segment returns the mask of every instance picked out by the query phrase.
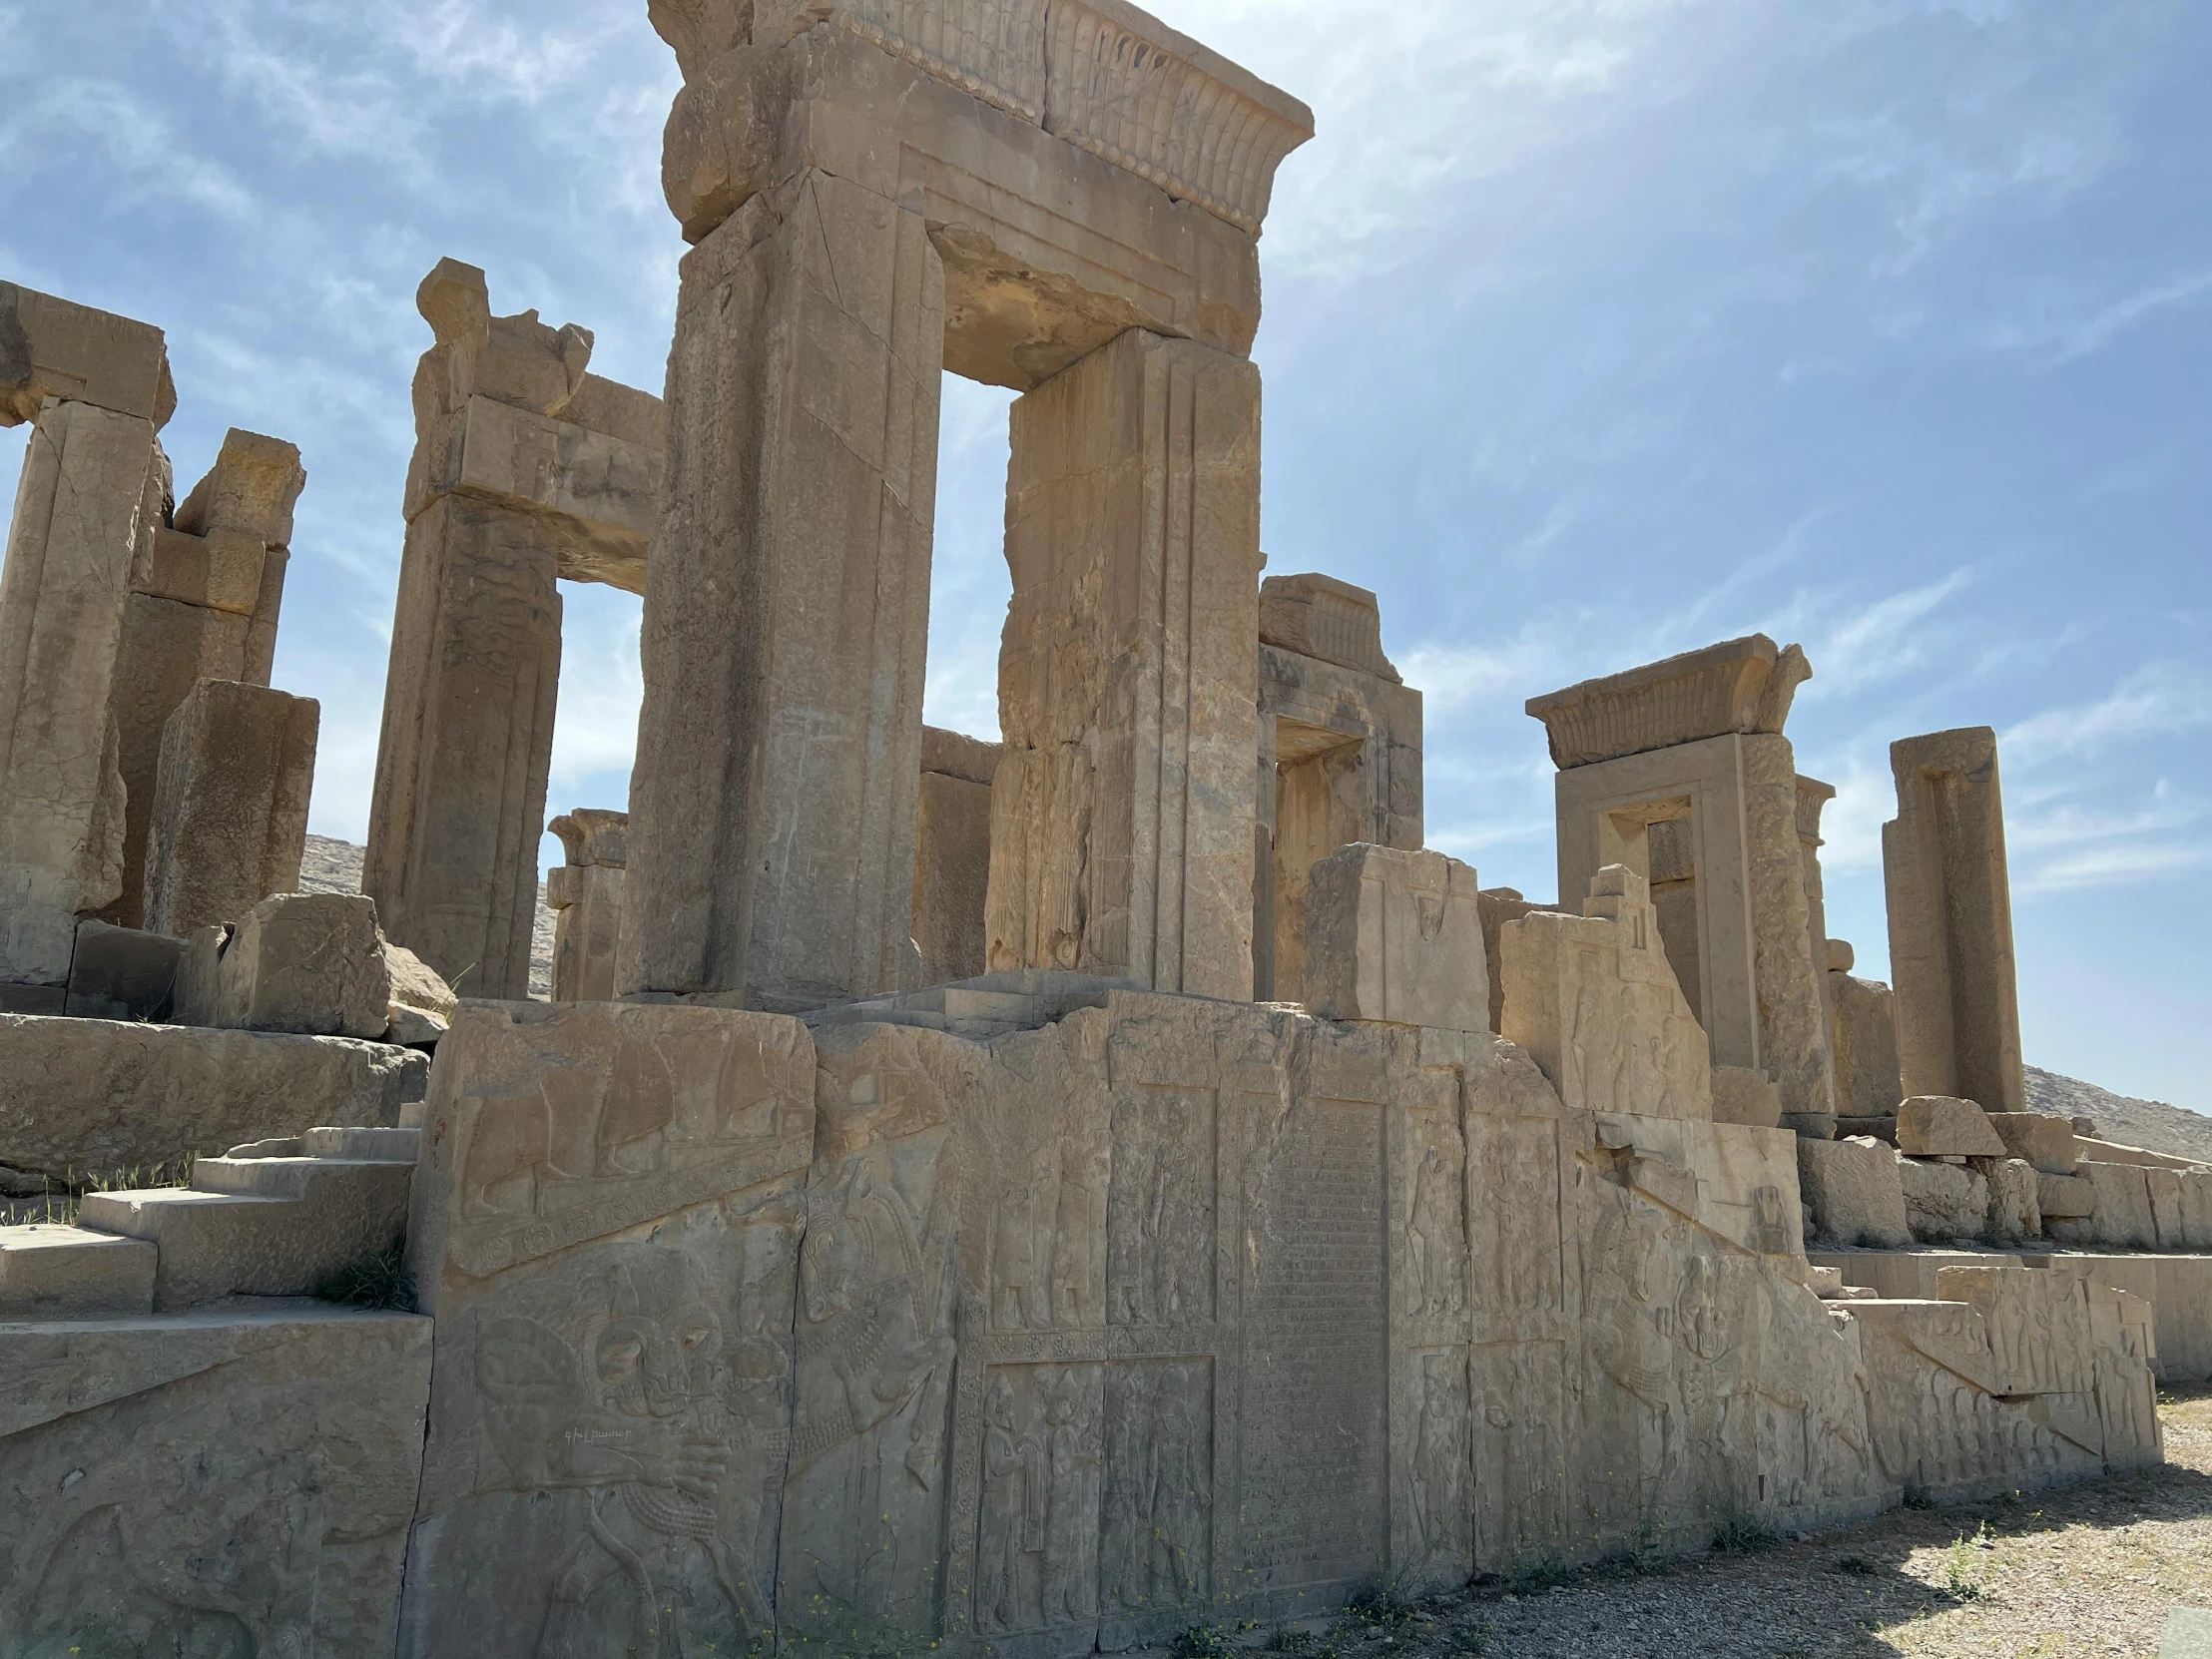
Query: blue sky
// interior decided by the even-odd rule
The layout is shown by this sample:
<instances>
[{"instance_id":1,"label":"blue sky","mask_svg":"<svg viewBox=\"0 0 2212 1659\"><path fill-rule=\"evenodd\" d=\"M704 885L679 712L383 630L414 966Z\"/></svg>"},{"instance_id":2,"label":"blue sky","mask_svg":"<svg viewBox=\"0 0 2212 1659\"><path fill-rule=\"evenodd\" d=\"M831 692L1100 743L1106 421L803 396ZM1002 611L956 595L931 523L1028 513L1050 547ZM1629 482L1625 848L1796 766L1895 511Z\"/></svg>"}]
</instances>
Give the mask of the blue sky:
<instances>
[{"instance_id":1,"label":"blue sky","mask_svg":"<svg viewBox=\"0 0 2212 1659\"><path fill-rule=\"evenodd\" d=\"M1526 696L1757 628L1805 644L1817 671L1792 723L1802 770L1841 786L1827 849L1832 930L1885 971L1878 826L1895 810L1885 751L1893 737L1976 723L2001 733L2028 1060L2121 1089L2212 1109L2204 1061L2212 873L2212 8L2179 0L1523 0L1389 7L1331 0L1171 0L1168 19L1310 101L1322 131L1285 169L1266 239L1267 545L1274 571L1327 570L1380 591L1389 650L1428 699L1428 837L1498 882L1553 897L1549 766ZM276 678L324 702L314 828L363 835L399 547L412 363L428 341L411 293L440 255L485 266L495 305L595 329L598 372L658 389L681 245L658 193L658 140L676 75L638 0L0 0L0 276L165 326L182 398L167 440L188 485L233 423L297 440L308 465ZM947 385L929 718L989 734L1005 575L998 545L1005 395ZM572 587L551 810L622 803L638 698L634 599ZM20 463L21 431L0 433L0 470Z\"/></svg>"}]
</instances>

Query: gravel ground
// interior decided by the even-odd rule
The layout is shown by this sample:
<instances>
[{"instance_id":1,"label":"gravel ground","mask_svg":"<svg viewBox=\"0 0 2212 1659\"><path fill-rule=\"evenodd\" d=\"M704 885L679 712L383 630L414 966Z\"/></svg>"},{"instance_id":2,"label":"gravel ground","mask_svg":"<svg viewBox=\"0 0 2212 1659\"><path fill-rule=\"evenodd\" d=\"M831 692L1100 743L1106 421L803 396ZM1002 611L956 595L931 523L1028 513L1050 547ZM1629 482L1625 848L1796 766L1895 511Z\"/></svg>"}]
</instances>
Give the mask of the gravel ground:
<instances>
[{"instance_id":1,"label":"gravel ground","mask_svg":"<svg viewBox=\"0 0 2212 1659\"><path fill-rule=\"evenodd\" d=\"M1237 1647L1333 1659L1782 1659L1786 1656L1927 1656L1931 1659L2155 1659L2168 1613L2177 1606L2212 1607L2212 1391L2164 1401L2168 1464L2157 1469L2016 1499L1938 1510L1900 1510L1862 1527L1745 1554L1719 1554L1648 1570L1597 1568L1556 1582L1493 1586L1370 1619L1238 1635ZM1221 1638L1197 1634L1178 1649L1193 1656L1228 1651Z\"/></svg>"}]
</instances>

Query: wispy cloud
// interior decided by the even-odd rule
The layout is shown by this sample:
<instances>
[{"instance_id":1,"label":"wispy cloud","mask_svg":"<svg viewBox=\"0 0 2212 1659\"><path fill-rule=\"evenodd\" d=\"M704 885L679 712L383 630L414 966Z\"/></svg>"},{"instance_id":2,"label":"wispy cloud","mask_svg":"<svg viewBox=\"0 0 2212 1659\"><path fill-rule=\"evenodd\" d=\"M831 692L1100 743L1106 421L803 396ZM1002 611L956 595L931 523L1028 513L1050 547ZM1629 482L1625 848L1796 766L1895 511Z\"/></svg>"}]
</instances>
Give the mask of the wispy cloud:
<instances>
[{"instance_id":1,"label":"wispy cloud","mask_svg":"<svg viewBox=\"0 0 2212 1659\"><path fill-rule=\"evenodd\" d=\"M2017 723L2001 734L2001 750L2008 764L2022 768L2043 765L2065 757L2096 753L2113 744L2148 736L2179 734L2212 726L2212 683L2201 666L2193 663L2154 662L2133 672L2107 696L2089 704L2052 708Z\"/></svg>"},{"instance_id":2,"label":"wispy cloud","mask_svg":"<svg viewBox=\"0 0 2212 1659\"><path fill-rule=\"evenodd\" d=\"M2120 844L2095 848L2042 863L2011 884L2015 895L2028 896L2141 883L2212 866L2212 842Z\"/></svg>"}]
</instances>

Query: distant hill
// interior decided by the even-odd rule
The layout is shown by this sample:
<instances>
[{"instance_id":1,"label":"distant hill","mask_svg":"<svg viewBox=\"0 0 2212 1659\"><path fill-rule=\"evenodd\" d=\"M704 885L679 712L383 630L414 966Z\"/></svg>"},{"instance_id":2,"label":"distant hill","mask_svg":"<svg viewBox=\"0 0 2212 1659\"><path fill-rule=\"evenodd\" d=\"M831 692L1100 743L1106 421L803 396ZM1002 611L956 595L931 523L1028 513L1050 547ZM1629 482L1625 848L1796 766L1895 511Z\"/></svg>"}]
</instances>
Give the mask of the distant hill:
<instances>
[{"instance_id":1,"label":"distant hill","mask_svg":"<svg viewBox=\"0 0 2212 1659\"><path fill-rule=\"evenodd\" d=\"M2174 1105L2119 1096L2100 1087L2031 1067L2026 1068L2028 1103L2032 1111L2068 1117L2085 1116L2097 1122L2098 1138L2176 1157L2212 1161L2212 1117Z\"/></svg>"},{"instance_id":2,"label":"distant hill","mask_svg":"<svg viewBox=\"0 0 2212 1659\"><path fill-rule=\"evenodd\" d=\"M309 833L306 837L301 869L301 889L310 892L360 892L365 848L345 841ZM542 999L550 998L552 985L552 962L557 914L545 904L542 882L534 930L530 988L533 996ZM459 988L467 994L466 984Z\"/></svg>"}]
</instances>

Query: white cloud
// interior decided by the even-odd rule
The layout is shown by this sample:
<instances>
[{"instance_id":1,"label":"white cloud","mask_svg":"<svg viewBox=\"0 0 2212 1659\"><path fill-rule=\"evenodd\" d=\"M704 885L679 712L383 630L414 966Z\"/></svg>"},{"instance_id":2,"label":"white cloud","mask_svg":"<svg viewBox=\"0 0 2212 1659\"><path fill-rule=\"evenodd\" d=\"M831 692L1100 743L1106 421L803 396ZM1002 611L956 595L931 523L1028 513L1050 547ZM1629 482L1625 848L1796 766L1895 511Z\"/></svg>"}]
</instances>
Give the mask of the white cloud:
<instances>
[{"instance_id":1,"label":"white cloud","mask_svg":"<svg viewBox=\"0 0 2212 1659\"><path fill-rule=\"evenodd\" d=\"M1930 632L1916 628L1976 580L1973 570L1959 568L1930 583L1889 596L1845 615L1806 648L1824 695L1836 696L1898 678L1924 665L1937 644Z\"/></svg>"},{"instance_id":2,"label":"white cloud","mask_svg":"<svg viewBox=\"0 0 2212 1659\"><path fill-rule=\"evenodd\" d=\"M2142 883L2203 868L2212 862L2212 843L2170 843L2124 844L2095 848L2041 864L2011 884L2015 895L2027 896Z\"/></svg>"},{"instance_id":3,"label":"white cloud","mask_svg":"<svg viewBox=\"0 0 2212 1659\"><path fill-rule=\"evenodd\" d=\"M2050 709L2017 723L2002 734L2000 750L2009 765L2028 769L2070 756L2095 753L2112 744L2147 736L2171 735L2212 726L2212 683L2197 664L2154 662L2130 674L2110 695L2092 704Z\"/></svg>"}]
</instances>

